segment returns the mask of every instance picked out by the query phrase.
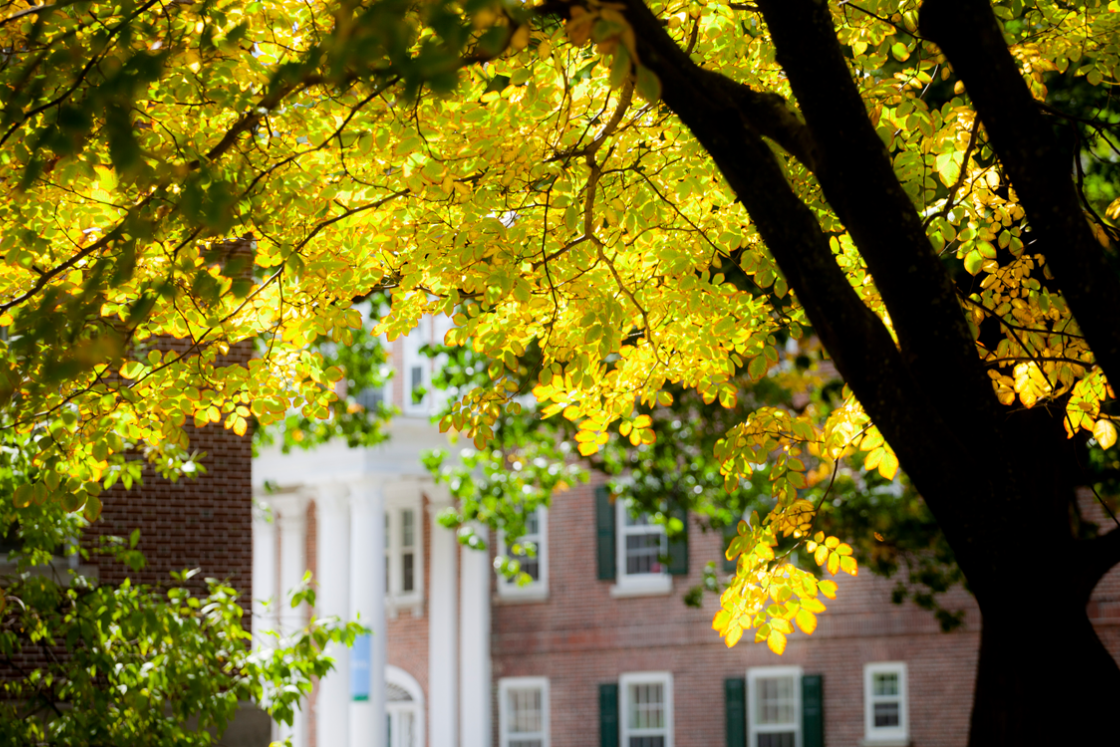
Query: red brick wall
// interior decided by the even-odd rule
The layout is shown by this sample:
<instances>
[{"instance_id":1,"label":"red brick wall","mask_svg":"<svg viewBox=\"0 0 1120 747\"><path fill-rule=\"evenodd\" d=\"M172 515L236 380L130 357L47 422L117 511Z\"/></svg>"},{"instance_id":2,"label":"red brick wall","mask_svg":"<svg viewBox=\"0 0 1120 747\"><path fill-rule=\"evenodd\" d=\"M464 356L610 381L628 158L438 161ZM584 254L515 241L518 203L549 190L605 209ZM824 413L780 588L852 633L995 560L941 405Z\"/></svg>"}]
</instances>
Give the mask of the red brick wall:
<instances>
[{"instance_id":1,"label":"red brick wall","mask_svg":"<svg viewBox=\"0 0 1120 747\"><path fill-rule=\"evenodd\" d=\"M202 571L191 581L194 589L203 590L206 576L230 581L241 594L247 614L252 580L252 537L251 436L241 437L217 424L200 428L186 427L191 449L206 453L200 461L207 472L196 479L180 478L176 483L161 478L145 463L142 483L127 491L119 484L102 495L103 507L101 518L90 525L82 542L87 547L96 545L101 535L129 536L134 529L140 528L139 549L147 556L147 566L138 573L107 559L95 560L102 582L118 583L128 576L136 583L170 585L170 572L197 568ZM239 343L220 361L221 365L247 363L252 352L251 343ZM175 349L186 346L182 341L169 341L166 346Z\"/></svg>"},{"instance_id":2,"label":"red brick wall","mask_svg":"<svg viewBox=\"0 0 1120 747\"><path fill-rule=\"evenodd\" d=\"M908 662L911 743L923 747L966 744L979 640L980 617L974 601L962 591L949 601L968 610L963 630L943 635L931 614L908 603L900 606L889 602L893 582L866 573L855 579L840 574L838 598L820 618L818 630L810 637L796 632L782 658L746 640L729 652L709 627L719 599L706 593L703 609L686 608L680 597L699 581L704 564L722 554L722 537L703 532L695 519L690 526L690 577L674 577L672 595L614 599L610 595L611 582L597 580L593 486L581 486L554 497L549 517L549 599L539 603L496 604L492 616L493 681L502 677L545 676L550 679L552 747L573 747L596 743L599 726L598 684L617 681L622 672L671 670L674 678L675 744L679 747L711 747L725 744L723 679L743 676L751 666L800 665L806 674L824 674L826 742L831 747L856 747L864 736L863 667L866 663L898 660ZM1090 611L1103 639L1116 656L1120 653L1120 573L1117 569L1098 586ZM499 715L494 704L495 744Z\"/></svg>"}]
</instances>

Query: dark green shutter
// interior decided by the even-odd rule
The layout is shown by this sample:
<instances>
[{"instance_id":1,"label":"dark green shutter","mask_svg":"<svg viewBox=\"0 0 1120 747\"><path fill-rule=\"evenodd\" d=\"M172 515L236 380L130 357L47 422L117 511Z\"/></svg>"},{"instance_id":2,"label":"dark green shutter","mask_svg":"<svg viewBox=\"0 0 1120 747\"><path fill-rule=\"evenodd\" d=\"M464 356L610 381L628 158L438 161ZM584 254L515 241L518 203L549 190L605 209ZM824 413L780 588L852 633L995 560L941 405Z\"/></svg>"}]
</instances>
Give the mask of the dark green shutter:
<instances>
[{"instance_id":1,"label":"dark green shutter","mask_svg":"<svg viewBox=\"0 0 1120 747\"><path fill-rule=\"evenodd\" d=\"M598 579L614 581L616 577L616 518L615 507L608 490L605 486L600 486L595 489L596 506Z\"/></svg>"},{"instance_id":2,"label":"dark green shutter","mask_svg":"<svg viewBox=\"0 0 1120 747\"><path fill-rule=\"evenodd\" d=\"M727 747L746 747L746 704L745 697L746 687L744 678L730 678L725 680L726 728L726 741Z\"/></svg>"},{"instance_id":3,"label":"dark green shutter","mask_svg":"<svg viewBox=\"0 0 1120 747\"><path fill-rule=\"evenodd\" d=\"M728 560L726 556L726 549L730 546L731 542L738 534L736 525L733 525L729 527L725 527L722 534L723 542L721 549L721 554L722 570L726 573L734 573L737 568L738 557L732 560Z\"/></svg>"},{"instance_id":4,"label":"dark green shutter","mask_svg":"<svg viewBox=\"0 0 1120 747\"><path fill-rule=\"evenodd\" d=\"M599 685L600 721L600 747L619 747L620 732L619 727L619 686L613 683Z\"/></svg>"},{"instance_id":5,"label":"dark green shutter","mask_svg":"<svg viewBox=\"0 0 1120 747\"><path fill-rule=\"evenodd\" d=\"M816 675L803 675L801 679L802 695L802 726L803 738L802 747L824 747L823 692L823 675Z\"/></svg>"},{"instance_id":6,"label":"dark green shutter","mask_svg":"<svg viewBox=\"0 0 1120 747\"><path fill-rule=\"evenodd\" d=\"M681 509L672 511L672 516L681 520L684 528L682 532L671 538L668 545L669 563L669 573L673 575L687 575L689 571L688 523L688 515L686 510Z\"/></svg>"}]
</instances>

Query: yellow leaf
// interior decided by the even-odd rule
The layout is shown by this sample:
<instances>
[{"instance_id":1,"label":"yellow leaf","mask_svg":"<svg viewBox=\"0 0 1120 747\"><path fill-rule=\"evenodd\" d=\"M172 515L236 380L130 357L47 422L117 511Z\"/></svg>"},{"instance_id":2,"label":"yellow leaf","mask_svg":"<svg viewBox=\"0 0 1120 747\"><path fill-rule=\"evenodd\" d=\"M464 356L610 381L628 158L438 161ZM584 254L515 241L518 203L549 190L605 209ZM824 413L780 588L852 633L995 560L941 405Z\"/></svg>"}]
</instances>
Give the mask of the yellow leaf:
<instances>
[{"instance_id":1,"label":"yellow leaf","mask_svg":"<svg viewBox=\"0 0 1120 747\"><path fill-rule=\"evenodd\" d=\"M771 621L772 629L786 635L793 633L793 626L788 620L782 619L775 619Z\"/></svg>"},{"instance_id":2,"label":"yellow leaf","mask_svg":"<svg viewBox=\"0 0 1120 747\"><path fill-rule=\"evenodd\" d=\"M589 442L585 442L579 443L578 448L579 453L584 456L589 456L598 452L600 447L592 441Z\"/></svg>"},{"instance_id":3,"label":"yellow leaf","mask_svg":"<svg viewBox=\"0 0 1120 747\"><path fill-rule=\"evenodd\" d=\"M743 633L743 629L736 620L730 623L724 641L725 639L725 644L729 649L735 646L741 638Z\"/></svg>"},{"instance_id":4,"label":"yellow leaf","mask_svg":"<svg viewBox=\"0 0 1120 747\"><path fill-rule=\"evenodd\" d=\"M817 599L813 598L802 598L801 605L801 611L805 611L815 613L823 613L826 609L825 605Z\"/></svg>"},{"instance_id":5,"label":"yellow leaf","mask_svg":"<svg viewBox=\"0 0 1120 747\"><path fill-rule=\"evenodd\" d=\"M821 593L829 599L835 599L835 595L838 587L835 582L828 580L824 580L819 583L818 587Z\"/></svg>"},{"instance_id":6,"label":"yellow leaf","mask_svg":"<svg viewBox=\"0 0 1120 747\"><path fill-rule=\"evenodd\" d=\"M842 556L840 560L840 568L845 572L853 576L858 576L858 569L857 562L853 556Z\"/></svg>"},{"instance_id":7,"label":"yellow leaf","mask_svg":"<svg viewBox=\"0 0 1120 747\"><path fill-rule=\"evenodd\" d=\"M827 569L830 574L835 575L839 569L841 556L835 553L830 553L827 563Z\"/></svg>"},{"instance_id":8,"label":"yellow leaf","mask_svg":"<svg viewBox=\"0 0 1120 747\"><path fill-rule=\"evenodd\" d=\"M527 46L530 40L530 30L528 25L521 25L514 33L510 41L510 46L515 50L519 51Z\"/></svg>"},{"instance_id":9,"label":"yellow leaf","mask_svg":"<svg viewBox=\"0 0 1120 747\"><path fill-rule=\"evenodd\" d=\"M799 628L805 633L810 635L815 631L817 624L817 620L815 615L803 607L797 613L795 620Z\"/></svg>"},{"instance_id":10,"label":"yellow leaf","mask_svg":"<svg viewBox=\"0 0 1120 747\"><path fill-rule=\"evenodd\" d=\"M713 618L712 629L722 633L728 626L731 620L731 613L725 609L721 609Z\"/></svg>"},{"instance_id":11,"label":"yellow leaf","mask_svg":"<svg viewBox=\"0 0 1120 747\"><path fill-rule=\"evenodd\" d=\"M1108 449L1117 441L1117 432L1115 426L1108 420L1102 418L1095 423L1093 430L1093 435L1103 449Z\"/></svg>"},{"instance_id":12,"label":"yellow leaf","mask_svg":"<svg viewBox=\"0 0 1120 747\"><path fill-rule=\"evenodd\" d=\"M829 554L828 548L823 545L819 545L814 554L814 559L818 565L824 565L828 558Z\"/></svg>"},{"instance_id":13,"label":"yellow leaf","mask_svg":"<svg viewBox=\"0 0 1120 747\"><path fill-rule=\"evenodd\" d=\"M898 469L899 465L897 457L892 452L884 450L884 453L878 464L878 471L884 479L893 480Z\"/></svg>"},{"instance_id":14,"label":"yellow leaf","mask_svg":"<svg viewBox=\"0 0 1120 747\"><path fill-rule=\"evenodd\" d=\"M783 654L786 646L786 636L776 630L772 630L767 638L767 644L770 650L779 656Z\"/></svg>"}]
</instances>

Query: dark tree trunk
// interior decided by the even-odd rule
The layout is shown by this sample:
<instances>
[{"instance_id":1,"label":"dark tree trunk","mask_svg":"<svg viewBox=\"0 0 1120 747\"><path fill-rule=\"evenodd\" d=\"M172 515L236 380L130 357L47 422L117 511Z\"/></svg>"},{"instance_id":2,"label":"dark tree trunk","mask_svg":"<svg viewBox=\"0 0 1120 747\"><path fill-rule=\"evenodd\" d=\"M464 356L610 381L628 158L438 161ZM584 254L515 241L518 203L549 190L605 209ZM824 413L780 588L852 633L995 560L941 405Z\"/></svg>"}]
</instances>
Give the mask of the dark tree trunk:
<instances>
[{"instance_id":1,"label":"dark tree trunk","mask_svg":"<svg viewBox=\"0 0 1120 747\"><path fill-rule=\"evenodd\" d=\"M823 0L757 0L800 108L801 120L779 96L758 92L699 66L677 46L642 0L624 0L641 59L662 80L663 100L695 134L742 201L838 369L897 454L901 464L934 513L981 608L984 623L970 740L972 747L1116 743L1109 705L1120 704L1120 669L1101 643L1087 617L1086 606L1093 586L1120 558L1120 530L1090 541L1076 539L1072 529L1073 493L1068 461L1070 445L1061 428L1061 406L1015 415L998 403L978 357L951 279L927 240L919 218L894 175L891 158L868 119ZM1062 286L1076 315L1098 315L1082 327L1105 371L1120 380L1120 280L1100 270L1102 259L1070 195L1073 182L1052 159L1039 159L1040 174L1013 173L1033 167L1018 151L1045 148L1047 134L1031 130L1030 116L1000 119L1001 95L1021 106L1034 106L997 28L987 0L926 0L936 13L922 13L931 39L953 35L942 51L982 78L975 85L980 116L1008 126L992 141L1017 186L1030 182L1032 200L1023 199L1029 219L1042 236L1071 236L1043 250L1067 254L1051 263L1065 270ZM891 317L898 342L853 291L812 211L795 195L764 137L777 143L811 170L865 259ZM571 5L558 2L548 10L566 16ZM989 80L992 69L1005 79Z\"/></svg>"},{"instance_id":2,"label":"dark tree trunk","mask_svg":"<svg viewBox=\"0 0 1120 747\"><path fill-rule=\"evenodd\" d=\"M1120 669L1094 631L1082 604L1066 604L1060 575L1047 584L1036 584L1037 577L1025 569L1017 581L1009 580L1008 586L1020 592L982 605L983 620L980 653L970 730L969 747L990 747L994 745L1114 745L1118 740L1114 716L1120 692Z\"/></svg>"}]
</instances>

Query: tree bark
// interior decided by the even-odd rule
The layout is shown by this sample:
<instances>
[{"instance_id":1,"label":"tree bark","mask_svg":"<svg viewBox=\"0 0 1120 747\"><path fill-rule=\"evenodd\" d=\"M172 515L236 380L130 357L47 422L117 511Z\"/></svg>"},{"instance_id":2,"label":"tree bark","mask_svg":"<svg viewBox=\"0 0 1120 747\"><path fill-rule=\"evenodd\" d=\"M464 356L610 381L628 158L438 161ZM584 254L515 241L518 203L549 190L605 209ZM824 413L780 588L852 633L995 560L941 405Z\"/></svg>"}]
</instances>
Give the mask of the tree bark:
<instances>
[{"instance_id":1,"label":"tree bark","mask_svg":"<svg viewBox=\"0 0 1120 747\"><path fill-rule=\"evenodd\" d=\"M953 286L937 259L869 121L839 47L826 3L813 0L758 0L805 118L803 125L783 101L701 68L675 44L642 0L625 0L627 17L635 31L640 60L661 78L664 103L680 117L714 160L746 208L838 369L899 457L899 461L936 516L979 603L984 620L970 743L976 747L1049 743L1088 744L1103 722L1101 706L1120 697L1120 669L1096 636L1085 610L1093 586L1120 558L1120 540L1109 535L1092 542L1076 541L1069 518L1073 493L1059 456L1066 442L1059 421L1041 408L1017 415L999 407L979 365ZM763 136L782 145L812 171L864 257L891 314L900 343L896 346L882 322L864 305L837 264L817 218L792 190ZM1097 295L1086 285L1082 298ZM1120 322L1110 333L1120 338Z\"/></svg>"},{"instance_id":2,"label":"tree bark","mask_svg":"<svg viewBox=\"0 0 1120 747\"><path fill-rule=\"evenodd\" d=\"M1026 582L1016 589L1018 593L982 603L983 625L969 742L972 747L999 745L1103 745L1117 742L1116 727L1111 718L1120 690L1120 671L1089 621L1084 605L1074 600L1063 600L1061 578L1049 578L1054 586L1028 572L1020 576ZM1054 593L1048 596L1043 589L1050 588Z\"/></svg>"}]
</instances>

